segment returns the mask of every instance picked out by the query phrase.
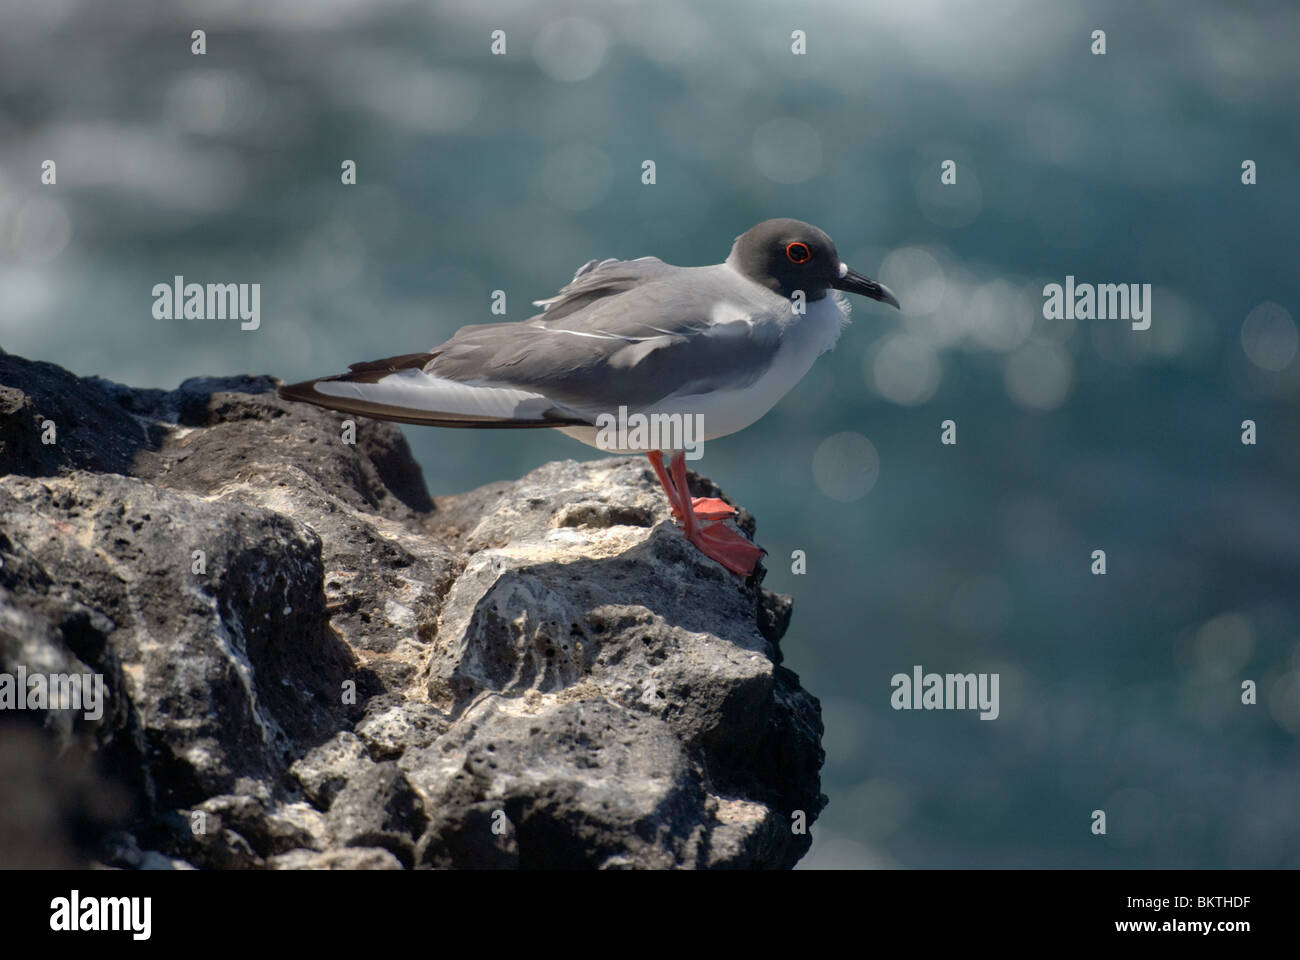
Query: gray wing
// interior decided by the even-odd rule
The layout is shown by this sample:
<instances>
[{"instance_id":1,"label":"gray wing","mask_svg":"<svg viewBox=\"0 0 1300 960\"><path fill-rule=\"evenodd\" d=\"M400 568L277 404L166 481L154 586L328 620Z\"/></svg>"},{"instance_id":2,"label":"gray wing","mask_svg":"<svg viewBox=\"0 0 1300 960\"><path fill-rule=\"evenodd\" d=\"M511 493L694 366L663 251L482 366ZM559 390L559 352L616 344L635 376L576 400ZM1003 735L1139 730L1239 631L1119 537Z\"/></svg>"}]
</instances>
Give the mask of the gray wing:
<instances>
[{"instance_id":1,"label":"gray wing","mask_svg":"<svg viewBox=\"0 0 1300 960\"><path fill-rule=\"evenodd\" d=\"M665 277L683 269L667 264L655 257L644 257L629 261L607 259L602 261L590 260L577 270L571 282L562 288L556 296L543 300L535 301L533 305L542 307L546 319L553 323L583 310L602 298L619 294L658 278Z\"/></svg>"},{"instance_id":2,"label":"gray wing","mask_svg":"<svg viewBox=\"0 0 1300 960\"><path fill-rule=\"evenodd\" d=\"M536 392L577 411L608 411L621 404L634 408L650 405L672 395L689 395L749 385L766 371L780 345L779 311L788 310L787 301L756 286L748 291L726 267L680 268L650 257L638 260L589 262L556 297L540 302L545 312L526 321L465 327L433 352L425 372L451 380L513 387Z\"/></svg>"}]
</instances>

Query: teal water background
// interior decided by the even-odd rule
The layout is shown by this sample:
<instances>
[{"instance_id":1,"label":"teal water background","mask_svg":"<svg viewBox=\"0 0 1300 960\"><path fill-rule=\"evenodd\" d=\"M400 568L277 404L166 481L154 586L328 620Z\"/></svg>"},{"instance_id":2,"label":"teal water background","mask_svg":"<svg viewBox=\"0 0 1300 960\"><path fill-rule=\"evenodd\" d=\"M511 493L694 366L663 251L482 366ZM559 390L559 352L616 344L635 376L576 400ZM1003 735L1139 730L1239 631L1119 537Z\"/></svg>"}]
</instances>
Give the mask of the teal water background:
<instances>
[{"instance_id":1,"label":"teal water background","mask_svg":"<svg viewBox=\"0 0 1300 960\"><path fill-rule=\"evenodd\" d=\"M774 588L796 598L785 661L824 704L827 806L805 866L1298 867L1300 856L1300 362L1296 357L1300 191L1300 9L1293 3L698 3L430 3L346 0L204 3L15 0L0 7L0 347L137 386L172 387L189 376L254 372L295 380L343 370L347 363L429 348L464 324L491 322L491 291L506 290L509 319L523 319L589 258L656 255L678 265L719 262L738 233L765 217L798 216L826 229L849 264L895 289L902 314L859 300L839 344L771 414L743 433L710 443L698 468L756 514ZM405 427L434 495L518 476L550 459L597 455L570 439L541 432L440 431ZM890 677L918 665L940 672L998 671L1001 716L891 710ZM243 333L236 321L154 320L151 289L179 274L195 282L261 282L261 329ZM1085 283L1152 283L1152 329L1134 332L1124 320L1045 321L1041 287L1070 275ZM43 160L57 161L57 186L39 184ZM207 54L190 54L192 29L207 30ZM340 184L341 161L357 162L358 185ZM957 421L957 446L938 443L945 419ZM1093 810L1107 811L1108 835L1090 833ZM1241 681L1257 683L1258 704L1241 705ZM957 184L939 184L942 161L956 161ZM1242 420L1256 421L1258 444L1240 443ZM1107 551L1107 575L1089 573L1096 548ZM806 31L807 55L791 54L792 30ZM1106 30L1107 54L1091 54L1093 29ZM506 55L488 53L495 29L506 31ZM806 551L807 574L791 573L792 551ZM1257 163L1258 184L1240 182L1245 159ZM643 160L656 162L656 184L641 183Z\"/></svg>"}]
</instances>

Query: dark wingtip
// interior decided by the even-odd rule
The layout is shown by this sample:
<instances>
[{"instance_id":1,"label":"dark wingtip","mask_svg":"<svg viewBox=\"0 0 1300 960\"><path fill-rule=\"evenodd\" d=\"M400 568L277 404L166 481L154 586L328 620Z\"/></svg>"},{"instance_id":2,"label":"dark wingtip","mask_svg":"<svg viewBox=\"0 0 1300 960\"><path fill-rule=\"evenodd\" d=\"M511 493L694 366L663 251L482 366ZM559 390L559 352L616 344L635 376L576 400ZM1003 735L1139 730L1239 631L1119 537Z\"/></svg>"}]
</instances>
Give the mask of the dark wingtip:
<instances>
[{"instance_id":1,"label":"dark wingtip","mask_svg":"<svg viewBox=\"0 0 1300 960\"><path fill-rule=\"evenodd\" d=\"M435 355L429 352L396 355L378 360L350 364L347 373L281 386L278 390L278 396L283 399L309 403L336 408L331 404L325 403L322 395L314 386L323 380L339 380L360 383L373 383L394 372L409 368L423 368Z\"/></svg>"},{"instance_id":2,"label":"dark wingtip","mask_svg":"<svg viewBox=\"0 0 1300 960\"><path fill-rule=\"evenodd\" d=\"M294 384L282 385L277 389L277 395L280 399L301 402L312 402L315 395L315 379Z\"/></svg>"}]
</instances>

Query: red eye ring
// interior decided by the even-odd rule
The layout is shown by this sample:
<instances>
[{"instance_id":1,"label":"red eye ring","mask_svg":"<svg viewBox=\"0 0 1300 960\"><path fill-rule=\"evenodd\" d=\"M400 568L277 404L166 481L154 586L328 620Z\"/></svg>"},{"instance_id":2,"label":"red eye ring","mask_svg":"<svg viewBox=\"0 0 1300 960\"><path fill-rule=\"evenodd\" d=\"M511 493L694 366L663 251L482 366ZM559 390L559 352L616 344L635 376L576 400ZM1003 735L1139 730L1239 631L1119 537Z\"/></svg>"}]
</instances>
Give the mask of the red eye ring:
<instances>
[{"instance_id":1,"label":"red eye ring","mask_svg":"<svg viewBox=\"0 0 1300 960\"><path fill-rule=\"evenodd\" d=\"M796 241L788 244L786 248L786 255L790 262L797 264L802 264L811 259L812 255L811 251L805 243Z\"/></svg>"}]
</instances>

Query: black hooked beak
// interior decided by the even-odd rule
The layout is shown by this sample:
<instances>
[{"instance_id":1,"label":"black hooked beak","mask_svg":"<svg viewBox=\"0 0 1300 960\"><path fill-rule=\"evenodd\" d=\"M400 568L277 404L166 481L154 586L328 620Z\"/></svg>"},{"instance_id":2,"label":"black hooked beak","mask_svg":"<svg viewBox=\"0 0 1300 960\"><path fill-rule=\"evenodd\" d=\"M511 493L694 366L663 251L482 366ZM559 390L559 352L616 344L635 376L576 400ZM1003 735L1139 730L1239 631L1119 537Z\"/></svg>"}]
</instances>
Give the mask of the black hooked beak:
<instances>
[{"instance_id":1,"label":"black hooked beak","mask_svg":"<svg viewBox=\"0 0 1300 960\"><path fill-rule=\"evenodd\" d=\"M844 292L859 294L890 305L897 309L901 309L899 302L893 293L884 285L849 269L846 265L842 265L843 272L838 279L832 280L831 286Z\"/></svg>"}]
</instances>

